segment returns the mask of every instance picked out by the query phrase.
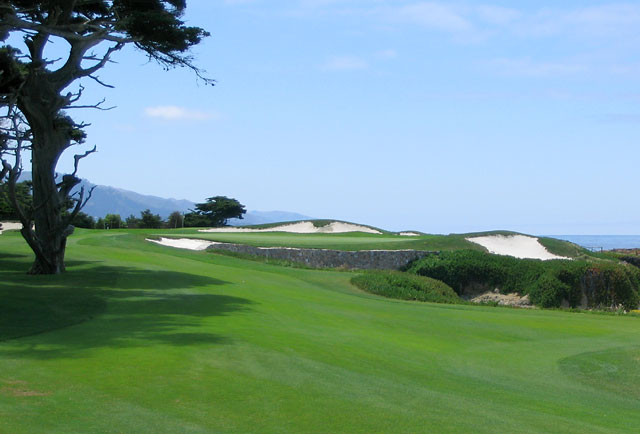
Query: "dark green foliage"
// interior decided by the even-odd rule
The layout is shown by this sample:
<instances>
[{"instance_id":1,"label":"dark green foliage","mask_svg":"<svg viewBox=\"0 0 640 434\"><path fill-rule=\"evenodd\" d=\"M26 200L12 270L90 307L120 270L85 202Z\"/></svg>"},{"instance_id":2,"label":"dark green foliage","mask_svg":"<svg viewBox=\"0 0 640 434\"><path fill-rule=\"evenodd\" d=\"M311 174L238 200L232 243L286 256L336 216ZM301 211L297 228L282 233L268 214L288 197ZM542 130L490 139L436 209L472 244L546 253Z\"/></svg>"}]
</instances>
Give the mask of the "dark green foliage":
<instances>
[{"instance_id":1,"label":"dark green foliage","mask_svg":"<svg viewBox=\"0 0 640 434\"><path fill-rule=\"evenodd\" d=\"M441 281L427 277L419 276L401 272L393 271L368 271L352 278L351 282L359 288L368 292L387 297L408 300L443 303L458 303L462 301L453 290L451 287Z\"/></svg>"},{"instance_id":2,"label":"dark green foliage","mask_svg":"<svg viewBox=\"0 0 640 434\"><path fill-rule=\"evenodd\" d=\"M483 252L471 250L458 250L460 251L443 252L439 255L431 255L418 261L412 266L410 271L417 274L431 277L442 281L448 284L460 295L464 294L466 288L471 288L491 290L495 288L508 288L510 292L522 292L544 272L543 262L538 260L522 260L507 256L491 255Z\"/></svg>"},{"instance_id":3,"label":"dark green foliage","mask_svg":"<svg viewBox=\"0 0 640 434\"><path fill-rule=\"evenodd\" d=\"M209 33L200 28L184 26L180 18L187 3L183 0L122 0L113 2L112 11L119 18L116 28L138 41L134 44L139 48L144 51L152 58L169 66L177 65L184 66L189 66L190 58L180 55L192 46L197 44L205 37L209 36Z\"/></svg>"},{"instance_id":4,"label":"dark green foliage","mask_svg":"<svg viewBox=\"0 0 640 434\"><path fill-rule=\"evenodd\" d=\"M106 224L107 228L112 229L118 229L123 228L124 224L120 215L118 214L107 214L104 219Z\"/></svg>"},{"instance_id":5,"label":"dark green foliage","mask_svg":"<svg viewBox=\"0 0 640 434\"><path fill-rule=\"evenodd\" d=\"M565 295L569 293L571 288L566 284L561 281L551 273L543 273L531 287L529 293L531 302L538 306L548 308L560 306Z\"/></svg>"},{"instance_id":6,"label":"dark green foliage","mask_svg":"<svg viewBox=\"0 0 640 434\"><path fill-rule=\"evenodd\" d=\"M125 221L126 223L126 227L129 229L133 229L140 228L141 226L141 220L136 217L133 214L128 217L127 217Z\"/></svg>"},{"instance_id":7,"label":"dark green foliage","mask_svg":"<svg viewBox=\"0 0 640 434\"><path fill-rule=\"evenodd\" d=\"M58 1L41 0L37 1L13 0L0 7L0 19L14 15L26 21L36 24L45 23L55 31L63 31L89 37L96 33L100 32L113 37L117 36L141 49L151 58L166 66L185 66L193 69L190 56L183 54L210 34L201 28L186 26L181 18L186 7L185 0L145 0L83 1L61 7ZM20 27L0 26L0 40L5 40L10 31L18 31ZM86 26L90 21L93 26Z\"/></svg>"},{"instance_id":8,"label":"dark green foliage","mask_svg":"<svg viewBox=\"0 0 640 434\"><path fill-rule=\"evenodd\" d=\"M194 212L184 214L184 227L205 227L212 226L209 219L204 215Z\"/></svg>"},{"instance_id":9,"label":"dark green foliage","mask_svg":"<svg viewBox=\"0 0 640 434\"><path fill-rule=\"evenodd\" d=\"M73 219L70 223L75 227L80 228L91 229L95 228L96 224L95 219L91 216L90 216L83 212L79 212Z\"/></svg>"},{"instance_id":10,"label":"dark green foliage","mask_svg":"<svg viewBox=\"0 0 640 434\"><path fill-rule=\"evenodd\" d=\"M225 196L214 196L206 199L206 203L200 203L196 204L196 209L185 215L184 220L185 227L213 227L226 226L228 219L235 218L242 219L246 211L244 205L235 199L229 198Z\"/></svg>"},{"instance_id":11,"label":"dark green foliage","mask_svg":"<svg viewBox=\"0 0 640 434\"><path fill-rule=\"evenodd\" d=\"M163 224L162 218L158 215L152 213L149 209L145 209L147 210L141 211L140 226L142 228L152 229L161 228Z\"/></svg>"},{"instance_id":12,"label":"dark green foliage","mask_svg":"<svg viewBox=\"0 0 640 434\"><path fill-rule=\"evenodd\" d=\"M103 217L100 218L99 217L95 224L95 229L106 229L106 223Z\"/></svg>"},{"instance_id":13,"label":"dark green foliage","mask_svg":"<svg viewBox=\"0 0 640 434\"><path fill-rule=\"evenodd\" d=\"M622 305L625 309L636 309L639 301L640 271L631 266L615 262L592 262L581 260L560 260L544 261L529 259L521 259L467 250L461 250L429 256L415 262L409 271L419 275L431 277L442 281L449 285L460 295L470 292L485 291L497 288L506 293L516 292L529 295L534 304L544 307L560 307L564 300L572 307L580 305L585 295L588 307L601 308L615 308Z\"/></svg>"},{"instance_id":14,"label":"dark green foliage","mask_svg":"<svg viewBox=\"0 0 640 434\"><path fill-rule=\"evenodd\" d=\"M175 211L170 214L170 215L167 222L167 227L170 228L179 228L184 227L184 218L183 214L179 211Z\"/></svg>"},{"instance_id":15,"label":"dark green foliage","mask_svg":"<svg viewBox=\"0 0 640 434\"><path fill-rule=\"evenodd\" d=\"M637 309L640 301L638 289L640 286L640 270L630 265L623 266L613 263L598 263L588 268L584 278L584 285L586 294L590 301L593 300L594 305L615 308L621 306L626 309Z\"/></svg>"},{"instance_id":16,"label":"dark green foliage","mask_svg":"<svg viewBox=\"0 0 640 434\"><path fill-rule=\"evenodd\" d=\"M30 181L16 183L16 198L26 215L32 215L32 197L31 195L32 185ZM8 185L4 183L0 185L0 219L13 220L18 220L19 218L17 211L13 207L9 198Z\"/></svg>"},{"instance_id":17,"label":"dark green foliage","mask_svg":"<svg viewBox=\"0 0 640 434\"><path fill-rule=\"evenodd\" d=\"M638 268L640 268L640 256L620 256L619 259L628 263Z\"/></svg>"}]
</instances>

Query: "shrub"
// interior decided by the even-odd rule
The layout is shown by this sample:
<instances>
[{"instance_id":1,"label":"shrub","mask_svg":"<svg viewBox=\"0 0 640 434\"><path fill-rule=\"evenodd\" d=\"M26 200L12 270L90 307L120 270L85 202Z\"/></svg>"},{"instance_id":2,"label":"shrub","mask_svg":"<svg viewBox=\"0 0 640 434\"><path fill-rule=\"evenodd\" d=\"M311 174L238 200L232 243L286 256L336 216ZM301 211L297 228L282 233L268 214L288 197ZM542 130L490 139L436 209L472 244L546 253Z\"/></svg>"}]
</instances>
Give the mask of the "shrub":
<instances>
[{"instance_id":1,"label":"shrub","mask_svg":"<svg viewBox=\"0 0 640 434\"><path fill-rule=\"evenodd\" d=\"M545 271L541 260L522 260L507 256L491 255L483 252L471 250L457 250L459 251L443 252L438 255L432 255L415 262L409 271L419 275L431 277L442 281L449 285L460 295L464 294L465 290L471 287L483 290L491 290L497 287L503 289L509 288L508 292L524 292Z\"/></svg>"},{"instance_id":2,"label":"shrub","mask_svg":"<svg viewBox=\"0 0 640 434\"><path fill-rule=\"evenodd\" d=\"M583 284L590 306L597 307L616 308L621 305L626 310L637 309L640 299L638 292L640 285L640 271L634 267L629 265L621 265L609 263L597 263L588 268L583 280Z\"/></svg>"},{"instance_id":3,"label":"shrub","mask_svg":"<svg viewBox=\"0 0 640 434\"><path fill-rule=\"evenodd\" d=\"M436 279L395 271L367 271L352 278L351 282L358 287L368 292L387 297L408 300L444 303L458 303L462 301L456 294L450 286Z\"/></svg>"},{"instance_id":4,"label":"shrub","mask_svg":"<svg viewBox=\"0 0 640 434\"><path fill-rule=\"evenodd\" d=\"M550 272L547 272L538 278L536 282L531 287L529 291L530 299L532 303L538 306L547 308L561 306L562 301L571 290L570 286L564 283Z\"/></svg>"},{"instance_id":5,"label":"shrub","mask_svg":"<svg viewBox=\"0 0 640 434\"><path fill-rule=\"evenodd\" d=\"M460 295L469 290L490 290L498 288L507 293L514 292L529 294L532 302L543 307L559 307L565 299L573 308L579 305L584 293L587 298L588 306L596 308L616 308L620 305L626 309L637 309L639 301L640 270L632 266L610 261L560 260L543 261L530 259L520 259L467 250L440 253L417 261L408 270L416 274L438 279L451 286Z\"/></svg>"}]
</instances>

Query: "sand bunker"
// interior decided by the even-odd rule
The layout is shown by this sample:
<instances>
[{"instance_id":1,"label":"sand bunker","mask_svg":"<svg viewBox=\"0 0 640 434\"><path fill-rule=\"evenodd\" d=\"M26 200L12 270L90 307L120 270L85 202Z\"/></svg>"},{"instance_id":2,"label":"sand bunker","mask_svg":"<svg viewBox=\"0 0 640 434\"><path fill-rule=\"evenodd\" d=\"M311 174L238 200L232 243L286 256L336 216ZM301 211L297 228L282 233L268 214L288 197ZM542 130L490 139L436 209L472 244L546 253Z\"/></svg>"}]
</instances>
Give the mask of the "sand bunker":
<instances>
[{"instance_id":1,"label":"sand bunker","mask_svg":"<svg viewBox=\"0 0 640 434\"><path fill-rule=\"evenodd\" d=\"M480 245L484 247L491 253L502 255L512 256L518 258L525 258L546 260L557 259L570 259L565 257L555 255L549 252L544 246L539 243L538 238L521 235L492 235L486 236L465 238L466 240Z\"/></svg>"},{"instance_id":2,"label":"sand bunker","mask_svg":"<svg viewBox=\"0 0 640 434\"><path fill-rule=\"evenodd\" d=\"M305 221L277 226L268 228L259 229L232 227L215 228L200 230L200 232L277 232L300 233L308 234L311 233L336 233L361 232L375 234L381 234L380 231L365 226L348 223L338 222L333 222L325 226L317 227L311 222Z\"/></svg>"},{"instance_id":3,"label":"sand bunker","mask_svg":"<svg viewBox=\"0 0 640 434\"><path fill-rule=\"evenodd\" d=\"M420 236L420 234L415 232L400 232L399 235L402 236Z\"/></svg>"},{"instance_id":4,"label":"sand bunker","mask_svg":"<svg viewBox=\"0 0 640 434\"><path fill-rule=\"evenodd\" d=\"M194 250L204 250L215 242L208 241L195 239L189 239L185 238L181 239L161 238L159 239L161 240L147 239L146 240L160 245L183 249Z\"/></svg>"},{"instance_id":5,"label":"sand bunker","mask_svg":"<svg viewBox=\"0 0 640 434\"><path fill-rule=\"evenodd\" d=\"M4 230L18 230L22 229L22 225L21 223L9 222L0 222L0 233L1 235Z\"/></svg>"}]
</instances>

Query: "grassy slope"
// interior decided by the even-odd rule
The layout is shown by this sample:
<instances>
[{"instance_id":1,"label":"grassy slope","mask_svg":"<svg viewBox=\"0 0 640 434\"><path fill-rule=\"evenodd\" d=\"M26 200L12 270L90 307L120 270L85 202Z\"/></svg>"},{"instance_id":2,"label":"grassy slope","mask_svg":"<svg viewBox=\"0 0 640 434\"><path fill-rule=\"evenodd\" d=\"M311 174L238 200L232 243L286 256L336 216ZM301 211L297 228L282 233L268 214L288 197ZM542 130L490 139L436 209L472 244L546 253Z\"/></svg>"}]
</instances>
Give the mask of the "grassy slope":
<instances>
[{"instance_id":1,"label":"grassy slope","mask_svg":"<svg viewBox=\"0 0 640 434\"><path fill-rule=\"evenodd\" d=\"M408 249L434 251L443 251L467 249L486 251L481 245L467 241L466 237L499 234L515 234L512 232L498 231L464 234L437 235L425 234L418 236L402 236L390 233L372 234L354 232L350 233L326 234L305 234L274 232L252 233L206 233L200 232L196 229L191 228L168 232L161 230L148 232L157 236L186 237L233 243L245 244L263 247L279 247L320 248L341 250L402 249ZM540 238L541 243L552 253L564 256L574 257L591 253L569 242L548 238Z\"/></svg>"},{"instance_id":2,"label":"grassy slope","mask_svg":"<svg viewBox=\"0 0 640 434\"><path fill-rule=\"evenodd\" d=\"M418 237L402 236L388 233L382 234L370 234L354 232L350 233L326 234L305 234L274 232L256 233L207 233L199 232L195 228L168 232L160 230L153 231L156 236L181 236L215 241L245 244L257 246L272 247L324 248L340 250L401 249L430 250L451 250L467 248L477 250L484 250L480 245L466 241L463 235L425 235Z\"/></svg>"},{"instance_id":3,"label":"grassy slope","mask_svg":"<svg viewBox=\"0 0 640 434\"><path fill-rule=\"evenodd\" d=\"M17 233L0 235L0 287L4 314L19 318L29 296L36 307L49 313L24 324L26 332L52 331L0 342L0 432L409 432L433 430L440 432L636 432L640 401L637 389L640 369L640 318L466 306L438 305L390 300L363 293L348 284L353 273L285 268L200 252L181 251L143 242L141 234L81 231L68 243L69 273L62 276L32 277L23 275L31 257ZM86 313L68 299L79 295L86 300ZM3 321L0 339L20 335L19 329L5 330ZM60 328L68 316L77 324ZM40 298L48 291L61 297Z\"/></svg>"}]
</instances>

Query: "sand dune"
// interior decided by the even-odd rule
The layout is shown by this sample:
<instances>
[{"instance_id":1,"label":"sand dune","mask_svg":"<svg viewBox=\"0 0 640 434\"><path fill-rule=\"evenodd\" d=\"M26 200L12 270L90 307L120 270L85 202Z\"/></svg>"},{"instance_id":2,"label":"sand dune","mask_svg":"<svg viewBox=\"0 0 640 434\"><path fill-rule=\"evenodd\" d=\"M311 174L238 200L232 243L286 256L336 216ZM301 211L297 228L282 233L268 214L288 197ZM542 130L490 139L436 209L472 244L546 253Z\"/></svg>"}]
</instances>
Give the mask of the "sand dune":
<instances>
[{"instance_id":1,"label":"sand dune","mask_svg":"<svg viewBox=\"0 0 640 434\"><path fill-rule=\"evenodd\" d=\"M471 237L465 239L485 247L491 253L502 255L512 256L518 258L525 258L546 260L557 259L570 259L565 257L555 255L549 252L544 246L539 243L538 238L521 235L489 235L491 236Z\"/></svg>"},{"instance_id":2,"label":"sand dune","mask_svg":"<svg viewBox=\"0 0 640 434\"><path fill-rule=\"evenodd\" d=\"M204 229L199 232L231 232L235 233L242 232L277 232L300 233L336 233L361 232L375 234L381 234L381 232L372 228L365 226L341 222L333 222L325 226L317 227L311 222L305 221L277 226L268 228L258 229L234 227L228 227Z\"/></svg>"}]
</instances>

